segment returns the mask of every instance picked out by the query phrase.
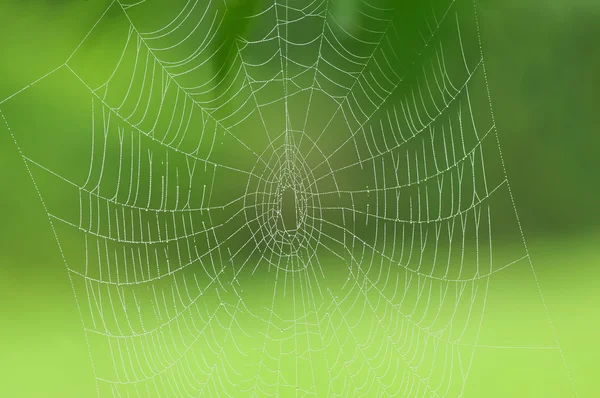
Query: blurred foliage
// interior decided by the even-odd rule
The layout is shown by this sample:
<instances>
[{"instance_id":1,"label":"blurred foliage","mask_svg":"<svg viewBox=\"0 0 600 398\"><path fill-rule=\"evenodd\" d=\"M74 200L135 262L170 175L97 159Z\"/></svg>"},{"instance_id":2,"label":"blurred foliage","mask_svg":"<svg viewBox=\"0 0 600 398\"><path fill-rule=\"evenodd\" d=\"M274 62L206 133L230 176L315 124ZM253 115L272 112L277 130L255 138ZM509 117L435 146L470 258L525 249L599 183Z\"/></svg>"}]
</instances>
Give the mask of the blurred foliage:
<instances>
[{"instance_id":1,"label":"blurred foliage","mask_svg":"<svg viewBox=\"0 0 600 398\"><path fill-rule=\"evenodd\" d=\"M597 204L600 196L600 157L598 153L600 138L598 131L597 114L600 103L600 44L593 38L600 36L600 3L580 1L547 1L531 0L526 2L505 2L485 1L480 8L485 51L490 78L490 83L509 180L513 188L518 209L527 231L546 234L555 232L560 233L598 227L600 223L600 208Z\"/></svg>"},{"instance_id":2,"label":"blurred foliage","mask_svg":"<svg viewBox=\"0 0 600 398\"><path fill-rule=\"evenodd\" d=\"M481 0L479 7L483 40L492 95L506 167L525 230L547 233L598 227L600 223L600 206L596 205L600 196L599 159L600 136L596 119L599 105L600 69L600 44L596 39L600 34L600 3L594 0L508 0ZM61 64L78 43L109 2L55 2L6 0L0 15L0 33L4 38L5 54L10 54L0 65L1 80L0 98L5 98ZM216 53L214 70L224 74L232 62L234 38L251 28L246 17L256 12L265 0L229 0L226 23L219 33L230 49ZM344 25L360 18L357 0L339 0L331 4L331 15ZM397 8L407 7L405 3L390 2Z\"/></svg>"}]
</instances>

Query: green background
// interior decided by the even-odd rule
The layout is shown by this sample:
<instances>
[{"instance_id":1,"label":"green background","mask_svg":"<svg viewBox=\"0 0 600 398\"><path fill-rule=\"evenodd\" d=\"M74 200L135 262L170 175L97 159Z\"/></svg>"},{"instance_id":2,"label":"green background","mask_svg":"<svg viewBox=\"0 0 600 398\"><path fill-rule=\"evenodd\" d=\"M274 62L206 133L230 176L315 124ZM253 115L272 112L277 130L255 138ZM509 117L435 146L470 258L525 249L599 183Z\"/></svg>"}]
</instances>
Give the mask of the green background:
<instances>
[{"instance_id":1,"label":"green background","mask_svg":"<svg viewBox=\"0 0 600 398\"><path fill-rule=\"evenodd\" d=\"M490 290L484 331L490 347L478 347L464 393L464 397L553 397L574 396L567 368L580 397L599 395L598 378L600 295L598 289L600 257L599 157L600 137L597 123L600 52L596 38L600 32L600 5L591 0L526 0L518 1L480 0L478 6L488 78L505 166L536 277L527 263L516 266L496 277ZM4 122L0 121L0 341L0 397L84 397L97 395L86 339L71 286L46 213L17 147ZM42 88L19 91L64 63L108 5L103 1L6 1L0 7L0 109L10 121L33 123L46 146L39 145L36 151L53 151L52 145L73 145L73 159L64 159L65 168L82 163L75 154L82 142L70 142L60 123L68 119L74 129L88 120L77 116L89 110L88 103L77 103L77 85L52 83ZM504 258L513 258L524 249L513 229L512 206L506 202L497 224L510 226L494 240L494 250ZM566 367L557 349L516 349L490 346L542 346L553 339L553 330L559 342ZM335 11L352 19L353 1ZM244 29L234 20L223 29ZM327 258L328 266L335 267L336 258ZM58 92L74 99L64 102ZM228 59L216 57L217 62L228 63ZM261 290L259 282L249 288ZM54 142L49 136L63 137Z\"/></svg>"}]
</instances>

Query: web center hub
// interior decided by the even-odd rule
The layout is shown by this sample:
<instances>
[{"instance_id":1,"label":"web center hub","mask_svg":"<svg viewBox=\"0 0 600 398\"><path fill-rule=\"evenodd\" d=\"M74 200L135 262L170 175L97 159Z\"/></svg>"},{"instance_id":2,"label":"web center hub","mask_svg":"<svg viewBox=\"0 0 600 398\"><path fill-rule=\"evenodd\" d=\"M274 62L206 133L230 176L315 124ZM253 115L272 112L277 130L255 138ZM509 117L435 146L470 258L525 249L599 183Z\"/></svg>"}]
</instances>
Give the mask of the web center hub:
<instances>
[{"instance_id":1,"label":"web center hub","mask_svg":"<svg viewBox=\"0 0 600 398\"><path fill-rule=\"evenodd\" d=\"M244 214L254 242L264 261L280 269L290 272L298 271L306 267L316 255L322 232L322 213L318 191L318 185L312 170L299 149L293 143L289 132L274 139L271 146L260 155L249 177L244 200ZM311 142L305 137L305 145L310 146ZM301 142L299 137L295 142Z\"/></svg>"},{"instance_id":2,"label":"web center hub","mask_svg":"<svg viewBox=\"0 0 600 398\"><path fill-rule=\"evenodd\" d=\"M289 233L293 232L297 230L299 226L298 219L298 210L297 205L298 201L296 196L297 194L295 190L289 186L283 188L283 192L281 196L279 207L279 211L281 219L282 228Z\"/></svg>"}]
</instances>

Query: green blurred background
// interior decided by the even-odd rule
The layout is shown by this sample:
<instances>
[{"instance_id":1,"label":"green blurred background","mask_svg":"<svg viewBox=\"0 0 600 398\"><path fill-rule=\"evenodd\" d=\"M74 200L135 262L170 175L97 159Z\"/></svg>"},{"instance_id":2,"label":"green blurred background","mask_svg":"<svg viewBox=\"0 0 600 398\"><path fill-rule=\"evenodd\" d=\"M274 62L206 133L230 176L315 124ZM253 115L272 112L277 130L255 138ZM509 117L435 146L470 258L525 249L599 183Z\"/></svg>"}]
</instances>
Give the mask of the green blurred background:
<instances>
[{"instance_id":1,"label":"green blurred background","mask_svg":"<svg viewBox=\"0 0 600 398\"><path fill-rule=\"evenodd\" d=\"M499 275L490 291L489 321L464 390L464 397L553 397L574 396L566 367L580 397L600 396L597 378L600 347L598 332L600 325L600 207L598 114L600 78L600 4L592 0L479 0L477 4L490 89L505 167L537 280L526 264ZM96 395L96 384L86 341L70 281L45 211L17 147L4 122L0 121L0 364L0 397L87 397ZM53 150L51 136L61 137L55 145L72 145L75 151L88 142L71 142L60 124L68 119L71 129L86 126L90 105L78 101L76 84L58 81L43 89L19 91L64 63L108 5L108 1L7 1L0 6L0 110L20 122L32 123L45 145L35 149L41 152ZM509 259L524 250L513 230L509 228L494 239L494 250ZM554 349L513 349L498 346L542 346L553 339L553 331L560 344L563 357ZM512 206L507 202L494 222L514 225ZM354 1L337 6L341 17L352 18ZM64 159L64 168L81 165L81 159ZM245 29L234 17L224 29ZM227 57L218 57L214 61L227 64ZM76 99L64 102L58 93ZM252 7L241 9L239 13L252 13Z\"/></svg>"}]
</instances>

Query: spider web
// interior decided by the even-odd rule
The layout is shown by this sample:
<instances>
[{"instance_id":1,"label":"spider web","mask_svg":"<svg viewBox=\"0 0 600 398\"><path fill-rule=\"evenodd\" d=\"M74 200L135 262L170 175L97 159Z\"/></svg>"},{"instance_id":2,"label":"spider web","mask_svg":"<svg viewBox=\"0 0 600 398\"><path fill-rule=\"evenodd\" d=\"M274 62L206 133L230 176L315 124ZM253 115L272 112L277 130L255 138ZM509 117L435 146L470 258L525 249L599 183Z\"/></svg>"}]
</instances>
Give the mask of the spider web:
<instances>
[{"instance_id":1,"label":"spider web","mask_svg":"<svg viewBox=\"0 0 600 398\"><path fill-rule=\"evenodd\" d=\"M400 6L380 1L356 1L357 13L345 15L341 1L280 0L260 2L252 10L233 0L187 1L166 5L148 0L130 4L114 0L65 63L32 84L48 84L55 93L66 87L76 93L66 112L43 119L61 133L43 139L49 146L33 145L41 138L21 134L2 116L18 145L48 214L69 273L89 345L99 396L462 396L478 343L490 281L499 271L530 259L525 246L515 259L496 254L492 245L494 214L511 214L515 237L522 238L504 170L489 93L476 9L470 1L452 0ZM84 122L73 120L74 114L87 115Z\"/></svg>"}]
</instances>

